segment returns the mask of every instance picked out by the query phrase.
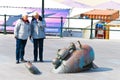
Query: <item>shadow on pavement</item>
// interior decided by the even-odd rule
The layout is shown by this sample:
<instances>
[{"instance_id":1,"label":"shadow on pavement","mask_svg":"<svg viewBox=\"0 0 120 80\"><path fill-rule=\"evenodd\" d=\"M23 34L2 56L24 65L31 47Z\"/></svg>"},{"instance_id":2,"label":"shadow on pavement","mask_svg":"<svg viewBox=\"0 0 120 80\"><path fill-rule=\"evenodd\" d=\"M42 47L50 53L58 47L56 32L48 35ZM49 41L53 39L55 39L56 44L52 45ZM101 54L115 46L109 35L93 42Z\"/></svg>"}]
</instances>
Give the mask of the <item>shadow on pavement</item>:
<instances>
[{"instance_id":1,"label":"shadow on pavement","mask_svg":"<svg viewBox=\"0 0 120 80\"><path fill-rule=\"evenodd\" d=\"M100 67L99 67L95 69L91 69L79 72L73 73L66 73L69 74L74 74L83 73L87 73L100 72L104 72L114 70L112 68Z\"/></svg>"},{"instance_id":2,"label":"shadow on pavement","mask_svg":"<svg viewBox=\"0 0 120 80\"><path fill-rule=\"evenodd\" d=\"M100 67L99 67L95 69L91 69L87 71L82 72L82 73L86 73L97 72L102 72L114 70L112 68Z\"/></svg>"},{"instance_id":3,"label":"shadow on pavement","mask_svg":"<svg viewBox=\"0 0 120 80\"><path fill-rule=\"evenodd\" d=\"M52 63L52 60L44 60L43 62L37 61L38 62L31 61L29 62L36 63Z\"/></svg>"}]
</instances>

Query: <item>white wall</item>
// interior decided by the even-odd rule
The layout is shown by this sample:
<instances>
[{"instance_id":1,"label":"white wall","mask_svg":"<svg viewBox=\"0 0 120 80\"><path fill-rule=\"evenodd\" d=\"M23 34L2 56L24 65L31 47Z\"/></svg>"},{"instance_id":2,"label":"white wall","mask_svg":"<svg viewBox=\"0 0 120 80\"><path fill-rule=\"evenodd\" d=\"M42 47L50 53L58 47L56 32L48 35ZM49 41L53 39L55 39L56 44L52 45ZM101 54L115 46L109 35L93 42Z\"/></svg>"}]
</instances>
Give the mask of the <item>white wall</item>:
<instances>
[{"instance_id":1,"label":"white wall","mask_svg":"<svg viewBox=\"0 0 120 80\"><path fill-rule=\"evenodd\" d=\"M86 29L90 29L91 28L91 20L90 19L70 19L69 22L67 21L66 24L64 24L64 26L63 26L64 28L81 28L84 29L85 27ZM72 31L74 31L72 32L75 35L76 34L76 36L78 36L78 32L80 32L81 33L82 32L82 36L83 38L89 38L90 37L90 30L81 30L80 29L78 30L78 29L72 29ZM99 22L99 20L93 20L93 24L94 24L93 28L95 29L95 24L97 24ZM95 31L93 30L93 38L95 34ZM68 26L69 25L69 27ZM74 32L74 33L73 32ZM76 32L76 33L75 33Z\"/></svg>"},{"instance_id":2,"label":"white wall","mask_svg":"<svg viewBox=\"0 0 120 80\"><path fill-rule=\"evenodd\" d=\"M109 39L120 39L120 31L110 31L109 34ZM110 27L110 30L120 30L120 27Z\"/></svg>"}]
</instances>

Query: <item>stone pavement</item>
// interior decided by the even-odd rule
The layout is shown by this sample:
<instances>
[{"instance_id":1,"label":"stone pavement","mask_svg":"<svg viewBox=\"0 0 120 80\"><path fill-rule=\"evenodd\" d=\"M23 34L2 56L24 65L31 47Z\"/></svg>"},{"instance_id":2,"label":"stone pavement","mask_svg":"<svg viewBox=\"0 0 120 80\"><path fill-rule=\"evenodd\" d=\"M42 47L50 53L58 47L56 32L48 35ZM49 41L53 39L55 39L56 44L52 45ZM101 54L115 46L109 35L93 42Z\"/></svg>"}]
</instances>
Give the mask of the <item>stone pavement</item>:
<instances>
[{"instance_id":1,"label":"stone pavement","mask_svg":"<svg viewBox=\"0 0 120 80\"><path fill-rule=\"evenodd\" d=\"M0 34L0 80L120 80L120 40L109 40L95 39L89 40L91 39L85 39L70 37L58 38L60 37L48 37L45 39L44 46L44 61L46 62L40 63L33 63L41 72L41 74L39 75L34 75L29 72L25 66L25 64L24 63L16 64L15 61L15 40L12 34L8 34L6 35ZM61 74L56 74L51 72L53 66L51 62L51 61L56 55L57 49L61 48L66 47L68 46L70 42L77 42L75 41L80 40L82 44L88 44L94 48L95 54L95 58L94 62L99 68L93 70L92 68L91 70L79 73ZM32 61L33 59L33 47L32 43L28 40L26 47L26 50L25 59Z\"/></svg>"}]
</instances>

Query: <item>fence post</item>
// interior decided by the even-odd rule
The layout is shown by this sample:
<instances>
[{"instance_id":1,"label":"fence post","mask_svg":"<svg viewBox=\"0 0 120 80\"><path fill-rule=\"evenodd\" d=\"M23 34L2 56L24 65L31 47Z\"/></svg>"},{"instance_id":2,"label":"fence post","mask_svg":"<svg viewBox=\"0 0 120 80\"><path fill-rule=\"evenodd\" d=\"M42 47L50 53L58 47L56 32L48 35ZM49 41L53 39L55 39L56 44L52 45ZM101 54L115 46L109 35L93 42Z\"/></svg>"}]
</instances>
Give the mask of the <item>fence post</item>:
<instances>
[{"instance_id":1,"label":"fence post","mask_svg":"<svg viewBox=\"0 0 120 80\"><path fill-rule=\"evenodd\" d=\"M61 17L61 22L60 33L60 37L63 37L62 33L63 27L63 17Z\"/></svg>"},{"instance_id":2,"label":"fence post","mask_svg":"<svg viewBox=\"0 0 120 80\"><path fill-rule=\"evenodd\" d=\"M44 0L42 0L42 18L46 17L44 15L44 4L45 4Z\"/></svg>"},{"instance_id":3,"label":"fence post","mask_svg":"<svg viewBox=\"0 0 120 80\"><path fill-rule=\"evenodd\" d=\"M6 14L4 14L4 34L6 34Z\"/></svg>"},{"instance_id":4,"label":"fence post","mask_svg":"<svg viewBox=\"0 0 120 80\"><path fill-rule=\"evenodd\" d=\"M68 30L69 32L70 22L70 18L68 18Z\"/></svg>"},{"instance_id":5,"label":"fence post","mask_svg":"<svg viewBox=\"0 0 120 80\"><path fill-rule=\"evenodd\" d=\"M93 26L93 17L91 20L91 24L90 35L90 39L92 39L93 33L92 34Z\"/></svg>"}]
</instances>

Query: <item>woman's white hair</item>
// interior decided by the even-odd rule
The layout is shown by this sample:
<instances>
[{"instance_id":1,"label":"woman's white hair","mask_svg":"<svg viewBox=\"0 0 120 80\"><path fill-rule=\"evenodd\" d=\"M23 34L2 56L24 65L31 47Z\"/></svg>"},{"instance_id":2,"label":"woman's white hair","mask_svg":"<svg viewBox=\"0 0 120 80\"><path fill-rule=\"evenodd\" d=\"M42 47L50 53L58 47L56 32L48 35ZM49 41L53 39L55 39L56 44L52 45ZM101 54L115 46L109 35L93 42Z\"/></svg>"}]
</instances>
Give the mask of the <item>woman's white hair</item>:
<instances>
[{"instance_id":1,"label":"woman's white hair","mask_svg":"<svg viewBox=\"0 0 120 80\"><path fill-rule=\"evenodd\" d=\"M22 17L27 16L29 15L25 12L26 13L22 13Z\"/></svg>"}]
</instances>

